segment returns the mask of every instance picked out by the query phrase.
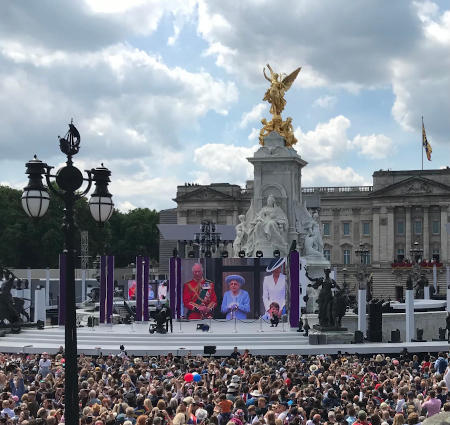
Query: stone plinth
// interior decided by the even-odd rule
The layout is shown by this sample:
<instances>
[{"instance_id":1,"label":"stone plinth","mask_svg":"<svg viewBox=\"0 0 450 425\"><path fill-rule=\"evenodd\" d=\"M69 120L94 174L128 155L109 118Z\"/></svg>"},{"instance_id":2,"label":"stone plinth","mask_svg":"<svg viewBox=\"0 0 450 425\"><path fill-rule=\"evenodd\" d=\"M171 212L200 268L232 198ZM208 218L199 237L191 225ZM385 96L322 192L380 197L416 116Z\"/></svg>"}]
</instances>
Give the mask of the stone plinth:
<instances>
[{"instance_id":1,"label":"stone plinth","mask_svg":"<svg viewBox=\"0 0 450 425\"><path fill-rule=\"evenodd\" d=\"M329 331L325 332L314 332L310 333L309 338L309 343L313 345L338 344L336 345L345 344L351 344L354 339L354 335L352 332L342 331Z\"/></svg>"},{"instance_id":2,"label":"stone plinth","mask_svg":"<svg viewBox=\"0 0 450 425\"><path fill-rule=\"evenodd\" d=\"M296 225L296 207L301 204L301 170L307 163L297 153L292 147L286 147L284 139L276 132L273 132L264 138L264 145L257 150L252 158L248 158L248 161L254 165L254 181L253 208L256 213L264 206L269 195L273 195L277 204L286 214L288 221L288 226L287 245L289 246L293 240L298 240L298 235ZM273 255L273 249L271 255Z\"/></svg>"}]
</instances>

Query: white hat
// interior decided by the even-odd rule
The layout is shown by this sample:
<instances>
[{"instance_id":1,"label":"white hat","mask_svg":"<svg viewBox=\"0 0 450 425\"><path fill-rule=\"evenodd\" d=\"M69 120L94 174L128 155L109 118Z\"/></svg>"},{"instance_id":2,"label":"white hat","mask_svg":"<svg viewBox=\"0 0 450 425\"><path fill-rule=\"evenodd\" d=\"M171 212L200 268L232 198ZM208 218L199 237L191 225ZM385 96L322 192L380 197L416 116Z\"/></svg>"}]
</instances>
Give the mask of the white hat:
<instances>
[{"instance_id":1,"label":"white hat","mask_svg":"<svg viewBox=\"0 0 450 425\"><path fill-rule=\"evenodd\" d=\"M249 394L253 397L261 397L264 395L262 394L257 390L255 390L253 391Z\"/></svg>"}]
</instances>

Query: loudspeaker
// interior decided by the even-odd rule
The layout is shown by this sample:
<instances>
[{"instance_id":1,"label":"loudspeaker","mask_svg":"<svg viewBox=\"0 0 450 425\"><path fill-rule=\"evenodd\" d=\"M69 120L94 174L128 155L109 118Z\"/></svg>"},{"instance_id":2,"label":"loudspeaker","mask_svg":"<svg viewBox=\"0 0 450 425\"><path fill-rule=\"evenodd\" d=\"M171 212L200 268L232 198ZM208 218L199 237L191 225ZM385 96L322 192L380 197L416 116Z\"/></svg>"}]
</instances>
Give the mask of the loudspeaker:
<instances>
[{"instance_id":1,"label":"loudspeaker","mask_svg":"<svg viewBox=\"0 0 450 425\"><path fill-rule=\"evenodd\" d=\"M216 346L204 346L204 354L211 355L215 354L216 352Z\"/></svg>"},{"instance_id":2,"label":"loudspeaker","mask_svg":"<svg viewBox=\"0 0 450 425\"><path fill-rule=\"evenodd\" d=\"M397 343L401 342L400 339L400 330L398 329L391 331L391 340L388 342L393 343Z\"/></svg>"},{"instance_id":3,"label":"loudspeaker","mask_svg":"<svg viewBox=\"0 0 450 425\"><path fill-rule=\"evenodd\" d=\"M354 333L354 343L356 344L360 344L364 343L364 336L362 331L356 330Z\"/></svg>"},{"instance_id":4,"label":"loudspeaker","mask_svg":"<svg viewBox=\"0 0 450 425\"><path fill-rule=\"evenodd\" d=\"M325 334L309 334L309 344L312 345L324 345L327 343L327 339Z\"/></svg>"},{"instance_id":5,"label":"loudspeaker","mask_svg":"<svg viewBox=\"0 0 450 425\"><path fill-rule=\"evenodd\" d=\"M369 309L368 325L367 340L373 342L382 342L382 302L377 302L375 303L371 303L368 305Z\"/></svg>"}]
</instances>

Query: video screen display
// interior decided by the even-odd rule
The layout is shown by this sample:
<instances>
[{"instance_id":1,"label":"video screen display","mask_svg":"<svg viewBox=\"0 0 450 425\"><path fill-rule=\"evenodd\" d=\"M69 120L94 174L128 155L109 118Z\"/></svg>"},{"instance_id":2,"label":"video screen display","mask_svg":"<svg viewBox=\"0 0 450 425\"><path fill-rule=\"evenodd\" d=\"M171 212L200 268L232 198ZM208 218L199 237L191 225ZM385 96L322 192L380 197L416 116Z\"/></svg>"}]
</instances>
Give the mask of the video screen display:
<instances>
[{"instance_id":1,"label":"video screen display","mask_svg":"<svg viewBox=\"0 0 450 425\"><path fill-rule=\"evenodd\" d=\"M288 283L287 279L285 258L222 258L208 258L204 259L181 259L181 273L183 310L182 315L190 320L213 318L237 319L241 320L258 318L262 315L267 321L274 315L280 316L286 313L286 288Z\"/></svg>"},{"instance_id":2,"label":"video screen display","mask_svg":"<svg viewBox=\"0 0 450 425\"><path fill-rule=\"evenodd\" d=\"M148 300L165 300L167 297L168 280L153 280L149 282ZM128 300L136 300L136 280L128 280L128 289L127 294L128 296Z\"/></svg>"}]
</instances>

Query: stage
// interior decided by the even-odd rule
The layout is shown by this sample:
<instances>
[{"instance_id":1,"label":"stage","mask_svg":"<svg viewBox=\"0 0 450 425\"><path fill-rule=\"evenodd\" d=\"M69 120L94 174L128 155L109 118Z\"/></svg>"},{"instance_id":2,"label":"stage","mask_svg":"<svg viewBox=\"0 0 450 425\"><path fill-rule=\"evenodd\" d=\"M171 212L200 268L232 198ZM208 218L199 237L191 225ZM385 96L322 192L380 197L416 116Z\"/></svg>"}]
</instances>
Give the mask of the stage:
<instances>
[{"instance_id":1,"label":"stage","mask_svg":"<svg viewBox=\"0 0 450 425\"><path fill-rule=\"evenodd\" d=\"M335 345L310 345L308 338L285 325L284 332L282 323L275 329L263 321L262 326L259 321L236 322L236 331L233 321L212 321L210 332L196 331L197 323L211 324L207 321L181 322L174 322L174 332L165 335L148 333L148 323L136 323L132 325L103 325L92 328L86 327L78 327L78 352L90 355L119 353L119 345L124 344L127 353L135 355L155 355L171 353L181 356L190 352L194 354L203 354L204 345L217 346L217 355L229 355L236 345L241 352L248 348L251 354L273 355L301 354L305 355L320 354L335 354L339 351L344 352L365 354L378 353L400 353L405 347L411 352L434 352L448 350L448 341L433 341L418 343L375 343ZM34 329L23 329L20 334L9 334L0 339L0 351L12 353L37 353L45 351L55 353L64 342L64 327L49 326L42 330Z\"/></svg>"}]
</instances>

